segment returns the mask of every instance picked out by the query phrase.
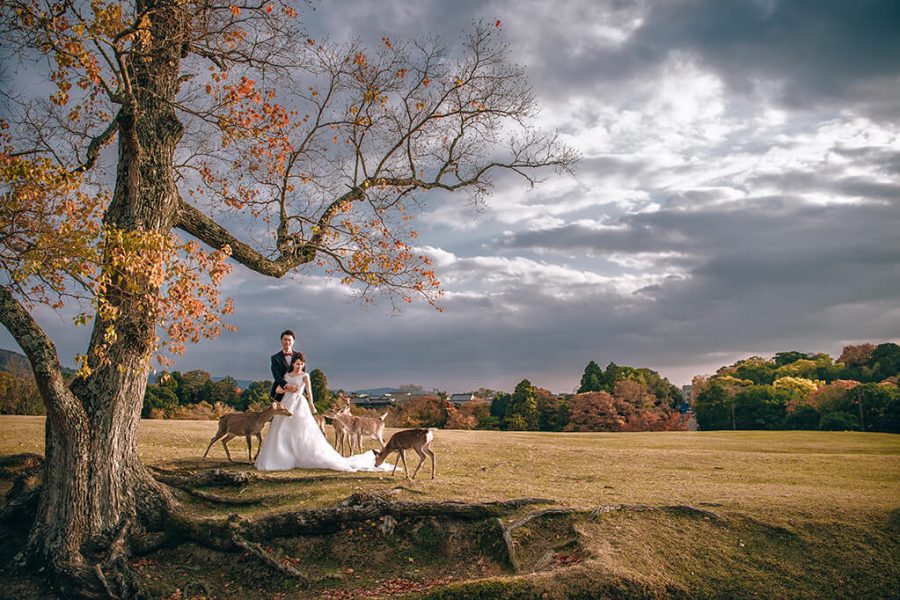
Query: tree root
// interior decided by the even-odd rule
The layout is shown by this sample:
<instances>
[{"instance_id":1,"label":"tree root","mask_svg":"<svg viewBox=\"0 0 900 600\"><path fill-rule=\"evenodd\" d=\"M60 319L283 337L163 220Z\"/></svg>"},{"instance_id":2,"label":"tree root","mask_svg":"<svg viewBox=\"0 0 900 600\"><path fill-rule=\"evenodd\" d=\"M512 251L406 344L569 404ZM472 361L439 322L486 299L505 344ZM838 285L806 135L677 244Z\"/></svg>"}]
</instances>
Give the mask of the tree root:
<instances>
[{"instance_id":1,"label":"tree root","mask_svg":"<svg viewBox=\"0 0 900 600\"><path fill-rule=\"evenodd\" d=\"M293 484L311 484L325 481L332 482L336 479L333 475L321 475L286 477L282 476L272 476L252 471L217 469L198 470L188 469L164 469L157 467L149 467L156 479L168 485L182 489L186 486L194 488L201 487L242 487L254 483ZM341 481L372 481L372 476L350 476L341 478Z\"/></svg>"},{"instance_id":2,"label":"tree root","mask_svg":"<svg viewBox=\"0 0 900 600\"><path fill-rule=\"evenodd\" d=\"M24 471L15 481L12 487L6 494L4 504L0 511L0 520L15 529L26 529L30 527L34 520L42 488L42 480L39 470Z\"/></svg>"},{"instance_id":3,"label":"tree root","mask_svg":"<svg viewBox=\"0 0 900 600\"><path fill-rule=\"evenodd\" d=\"M233 539L235 545L262 560L265 564L279 572L287 574L307 584L309 579L302 573L291 565L277 559L267 552L260 544L248 541L238 534L234 534Z\"/></svg>"},{"instance_id":4,"label":"tree root","mask_svg":"<svg viewBox=\"0 0 900 600\"><path fill-rule=\"evenodd\" d=\"M195 488L196 481L192 481L191 478L157 472L153 474L159 482L160 481L171 487L181 490L189 495L211 503L233 506L265 505L270 498L237 498L203 491ZM216 476L215 481L219 481L218 476Z\"/></svg>"},{"instance_id":5,"label":"tree root","mask_svg":"<svg viewBox=\"0 0 900 600\"><path fill-rule=\"evenodd\" d=\"M205 492L201 490L197 490L192 488L185 487L180 489L192 496L211 503L233 506L244 506L261 505L265 506L271 498L237 498Z\"/></svg>"},{"instance_id":6,"label":"tree root","mask_svg":"<svg viewBox=\"0 0 900 600\"><path fill-rule=\"evenodd\" d=\"M35 471L43 467L44 461L44 457L34 453L23 453L0 458L0 478L7 478L16 477L27 471Z\"/></svg>"}]
</instances>

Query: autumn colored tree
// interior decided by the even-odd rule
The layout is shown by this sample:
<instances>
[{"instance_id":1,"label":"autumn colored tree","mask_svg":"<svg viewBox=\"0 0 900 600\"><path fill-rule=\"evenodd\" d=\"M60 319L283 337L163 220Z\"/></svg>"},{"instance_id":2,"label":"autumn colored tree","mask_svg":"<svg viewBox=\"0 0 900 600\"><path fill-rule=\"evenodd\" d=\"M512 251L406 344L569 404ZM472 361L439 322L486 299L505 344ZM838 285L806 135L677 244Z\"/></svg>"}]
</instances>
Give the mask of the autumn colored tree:
<instances>
[{"instance_id":1,"label":"autumn colored tree","mask_svg":"<svg viewBox=\"0 0 900 600\"><path fill-rule=\"evenodd\" d=\"M432 395L425 395L412 398L403 404L399 409L388 417L388 425L396 427L435 427L439 425L444 417L442 410L444 400Z\"/></svg>"},{"instance_id":2,"label":"autumn colored tree","mask_svg":"<svg viewBox=\"0 0 900 600\"><path fill-rule=\"evenodd\" d=\"M824 413L842 409L849 391L860 385L859 381L849 380L837 380L820 387L807 398L808 404L820 412Z\"/></svg>"},{"instance_id":3,"label":"autumn colored tree","mask_svg":"<svg viewBox=\"0 0 900 600\"><path fill-rule=\"evenodd\" d=\"M4 95L10 110L0 125L0 319L30 360L48 414L43 482L33 528L23 557L51 573L62 596L109 593L124 597L139 592L125 559L133 536L164 523L178 506L169 490L154 480L138 458L136 432L152 357L221 333L233 308L218 292L233 260L266 276L279 277L298 269L336 276L367 299L381 290L393 301L437 300L439 284L427 258L413 251L412 216L423 191L466 192L477 202L490 190L493 176L503 170L534 184L544 168L568 169L576 156L553 135L533 126L537 106L521 68L512 64L495 23L476 25L454 57L434 39L406 44L385 38L376 49L312 39L303 32L296 7L290 0L214 3L203 0L70 1L6 0L0 6L5 49L17 51L22 62L53 84L45 99L29 97L30 89ZM36 303L57 306L76 298L86 303L78 322L92 327L89 345L80 359L79 377L66 384L54 345L28 312Z\"/></svg>"},{"instance_id":4,"label":"autumn colored tree","mask_svg":"<svg viewBox=\"0 0 900 600\"><path fill-rule=\"evenodd\" d=\"M617 401L627 404L635 410L643 410L653 408L656 403L656 398L650 391L646 385L634 380L623 380L616 383L611 393Z\"/></svg>"},{"instance_id":5,"label":"autumn colored tree","mask_svg":"<svg viewBox=\"0 0 900 600\"><path fill-rule=\"evenodd\" d=\"M720 368L717 372L718 376L728 375L740 380L745 380L753 384L762 385L770 384L774 381L776 366L774 361L757 356L753 356L739 361L730 366Z\"/></svg>"},{"instance_id":6,"label":"autumn colored tree","mask_svg":"<svg viewBox=\"0 0 900 600\"><path fill-rule=\"evenodd\" d=\"M869 362L876 348L875 344L869 343L854 345L848 345L843 347L842 352L837 361L849 367L857 367L865 365Z\"/></svg>"},{"instance_id":7,"label":"autumn colored tree","mask_svg":"<svg viewBox=\"0 0 900 600\"><path fill-rule=\"evenodd\" d=\"M539 429L542 431L563 431L568 422L568 408L566 400L547 390L542 388L535 388L539 418Z\"/></svg>"},{"instance_id":8,"label":"autumn colored tree","mask_svg":"<svg viewBox=\"0 0 900 600\"><path fill-rule=\"evenodd\" d=\"M566 431L582 432L599 431L621 431L625 424L625 418L620 415L615 404L615 400L608 392L590 392L573 396L569 401L569 422L566 427Z\"/></svg>"}]
</instances>

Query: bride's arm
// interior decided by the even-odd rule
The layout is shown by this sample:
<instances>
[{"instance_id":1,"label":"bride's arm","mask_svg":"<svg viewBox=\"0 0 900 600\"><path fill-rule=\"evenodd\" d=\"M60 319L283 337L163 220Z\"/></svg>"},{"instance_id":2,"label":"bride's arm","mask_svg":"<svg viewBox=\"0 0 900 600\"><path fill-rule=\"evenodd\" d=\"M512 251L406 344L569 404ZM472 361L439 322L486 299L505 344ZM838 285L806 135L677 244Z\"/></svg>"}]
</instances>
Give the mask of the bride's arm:
<instances>
[{"instance_id":1,"label":"bride's arm","mask_svg":"<svg viewBox=\"0 0 900 600\"><path fill-rule=\"evenodd\" d=\"M305 373L303 375L305 382L305 387L307 391L307 397L310 407L312 413L315 414L317 411L314 404L312 391L311 380L309 374Z\"/></svg>"}]
</instances>

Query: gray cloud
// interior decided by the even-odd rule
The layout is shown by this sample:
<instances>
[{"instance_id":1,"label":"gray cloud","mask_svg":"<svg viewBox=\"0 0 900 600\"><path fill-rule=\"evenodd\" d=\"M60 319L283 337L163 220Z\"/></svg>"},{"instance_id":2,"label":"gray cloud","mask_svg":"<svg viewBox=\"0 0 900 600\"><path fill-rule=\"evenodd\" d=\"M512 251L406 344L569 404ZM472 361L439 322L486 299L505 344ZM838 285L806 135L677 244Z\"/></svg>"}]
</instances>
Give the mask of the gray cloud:
<instances>
[{"instance_id":1,"label":"gray cloud","mask_svg":"<svg viewBox=\"0 0 900 600\"><path fill-rule=\"evenodd\" d=\"M499 177L487 211L477 214L454 197L431 195L418 240L436 256L437 270L445 285L444 313L415 304L395 318L385 305L361 306L313 273L283 281L269 280L237 267L224 292L234 297L240 331L188 349L175 368L200 368L245 379L268 378L267 361L283 328L294 327L313 367L323 368L333 386L352 388L413 382L459 392L483 385L510 390L523 377L560 392L573 389L587 360L651 366L680 382L746 355L792 349L838 353L843 343L900 339L900 237L900 133L897 128L900 63L900 4L892 1L673 0L546 3L541 0L371 3L346 0L324 3L306 17L312 36L361 37L371 44L434 32L451 42L477 18L500 19L515 60L527 65L530 81L547 108L542 115L585 153L576 180L554 179L531 193L512 177ZM87 331L70 328L66 319L40 309L35 316L56 340L64 362L83 349ZM0 347L15 348L7 332L0 330Z\"/></svg>"}]
</instances>

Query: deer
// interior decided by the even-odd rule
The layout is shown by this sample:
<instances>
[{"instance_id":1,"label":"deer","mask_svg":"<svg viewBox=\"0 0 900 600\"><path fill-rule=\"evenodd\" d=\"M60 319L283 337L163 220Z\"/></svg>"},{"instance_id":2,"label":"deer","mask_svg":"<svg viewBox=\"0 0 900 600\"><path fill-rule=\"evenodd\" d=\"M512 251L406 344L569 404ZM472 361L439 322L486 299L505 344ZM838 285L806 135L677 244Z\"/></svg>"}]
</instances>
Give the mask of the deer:
<instances>
[{"instance_id":1,"label":"deer","mask_svg":"<svg viewBox=\"0 0 900 600\"><path fill-rule=\"evenodd\" d=\"M275 415L289 417L293 414L279 403L273 402L271 406L260 412L246 412L230 413L220 417L216 434L212 439L203 456L204 461L207 457L208 453L213 444L220 439L230 462L234 462L228 449L227 442L239 435L246 437L248 448L248 458L252 464L257 458L251 457L252 451L251 437L255 435L258 440L257 457L262 443L261 430Z\"/></svg>"},{"instance_id":2,"label":"deer","mask_svg":"<svg viewBox=\"0 0 900 600\"><path fill-rule=\"evenodd\" d=\"M370 438L378 441L383 450L385 446L383 435L385 424L385 420L389 413L386 412L378 417L363 417L348 415L343 418L349 431L351 455L353 447L355 441L360 452L362 452L362 440Z\"/></svg>"},{"instance_id":3,"label":"deer","mask_svg":"<svg viewBox=\"0 0 900 600\"><path fill-rule=\"evenodd\" d=\"M432 469L431 479L435 479L435 469L436 457L430 446L433 440L436 429L432 428L427 429L418 428L399 431L394 434L380 452L372 450L375 455L375 466L379 467L387 458L390 454L396 451L403 464L407 479L414 479L425 460L426 455L431 457ZM413 474L410 478L405 458L404 451L412 448L420 456L420 461ZM391 475L393 476L398 466L395 462Z\"/></svg>"},{"instance_id":4,"label":"deer","mask_svg":"<svg viewBox=\"0 0 900 600\"><path fill-rule=\"evenodd\" d=\"M323 415L323 419L332 421L332 424L335 430L335 440L334 447L343 456L343 452L344 440L350 441L349 434L349 424L348 417L352 416L350 412L349 402L348 404L339 409L334 407Z\"/></svg>"},{"instance_id":5,"label":"deer","mask_svg":"<svg viewBox=\"0 0 900 600\"><path fill-rule=\"evenodd\" d=\"M327 436L325 430L326 419L324 415L314 414L313 416L319 428L327 440Z\"/></svg>"}]
</instances>

